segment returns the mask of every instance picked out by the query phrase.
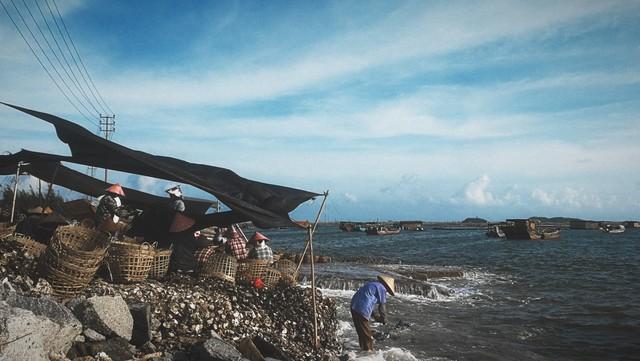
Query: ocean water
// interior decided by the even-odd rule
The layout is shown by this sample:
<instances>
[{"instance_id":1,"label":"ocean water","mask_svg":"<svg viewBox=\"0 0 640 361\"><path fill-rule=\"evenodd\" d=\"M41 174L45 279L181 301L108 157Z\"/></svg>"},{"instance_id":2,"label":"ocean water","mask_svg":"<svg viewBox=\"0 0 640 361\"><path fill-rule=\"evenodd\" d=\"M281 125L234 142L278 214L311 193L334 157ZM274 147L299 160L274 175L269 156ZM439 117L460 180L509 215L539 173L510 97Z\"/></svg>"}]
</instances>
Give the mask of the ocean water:
<instances>
[{"instance_id":1,"label":"ocean water","mask_svg":"<svg viewBox=\"0 0 640 361\"><path fill-rule=\"evenodd\" d=\"M324 293L337 299L340 322L340 333L345 352L360 360L640 360L640 230L632 229L617 235L585 230L563 230L561 239L548 241L512 241L487 238L481 230L426 230L422 232L405 231L394 236L371 236L361 233L346 233L332 227L319 227L314 237L314 254L331 256L334 261L366 258L385 259L384 265L373 263L335 262L317 265L318 284ZM393 274L402 288L396 297L388 297L388 325L374 324L377 336L374 353L359 353L357 339L349 314L349 301L357 287L380 272ZM273 248L300 253L304 248L305 232L291 230L268 231ZM410 278L433 266L454 266L464 270L463 277L439 278L418 280Z\"/></svg>"}]
</instances>

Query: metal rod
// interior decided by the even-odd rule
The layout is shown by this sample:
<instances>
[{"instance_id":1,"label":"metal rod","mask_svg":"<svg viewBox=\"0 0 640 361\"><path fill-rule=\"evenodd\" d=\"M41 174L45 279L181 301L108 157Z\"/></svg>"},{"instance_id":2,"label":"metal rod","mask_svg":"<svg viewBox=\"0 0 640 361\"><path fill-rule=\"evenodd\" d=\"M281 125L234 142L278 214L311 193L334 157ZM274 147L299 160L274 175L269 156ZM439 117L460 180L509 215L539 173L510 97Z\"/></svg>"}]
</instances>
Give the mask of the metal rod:
<instances>
[{"instance_id":1,"label":"metal rod","mask_svg":"<svg viewBox=\"0 0 640 361\"><path fill-rule=\"evenodd\" d=\"M12 207L10 223L14 222L15 209L17 194L17 192L20 169L22 162L18 162L17 167L15 179L14 188L14 192L13 196Z\"/></svg>"}]
</instances>

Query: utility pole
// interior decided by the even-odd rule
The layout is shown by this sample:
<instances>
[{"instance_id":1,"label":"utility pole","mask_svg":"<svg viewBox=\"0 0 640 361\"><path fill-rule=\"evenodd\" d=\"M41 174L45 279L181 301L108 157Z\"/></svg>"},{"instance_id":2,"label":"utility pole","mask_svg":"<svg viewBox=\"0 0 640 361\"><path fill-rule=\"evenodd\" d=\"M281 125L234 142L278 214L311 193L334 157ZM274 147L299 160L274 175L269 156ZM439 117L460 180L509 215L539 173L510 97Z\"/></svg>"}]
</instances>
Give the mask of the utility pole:
<instances>
[{"instance_id":1,"label":"utility pole","mask_svg":"<svg viewBox=\"0 0 640 361\"><path fill-rule=\"evenodd\" d=\"M100 131L102 131L104 135L105 140L110 140L111 133L115 133L115 114L111 116L104 115L100 114ZM105 167L104 172L104 181L108 184L108 179L107 175L108 171Z\"/></svg>"}]
</instances>

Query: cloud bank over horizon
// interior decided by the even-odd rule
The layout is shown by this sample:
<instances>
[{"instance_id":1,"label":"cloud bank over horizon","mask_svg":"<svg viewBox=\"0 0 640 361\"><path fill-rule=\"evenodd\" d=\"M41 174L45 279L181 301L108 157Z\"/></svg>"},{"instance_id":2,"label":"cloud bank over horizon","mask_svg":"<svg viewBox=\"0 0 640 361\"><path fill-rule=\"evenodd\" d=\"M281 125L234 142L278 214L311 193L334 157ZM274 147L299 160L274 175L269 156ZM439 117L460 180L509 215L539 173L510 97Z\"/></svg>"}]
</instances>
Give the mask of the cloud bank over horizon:
<instances>
[{"instance_id":1,"label":"cloud bank over horizon","mask_svg":"<svg viewBox=\"0 0 640 361\"><path fill-rule=\"evenodd\" d=\"M419 219L446 220L477 216L490 219L539 215L621 219L634 219L640 216L640 170L635 164L640 154L640 1L490 2L370 2L366 8L355 2L268 4L256 2L224 2L174 5L147 1L98 4L84 1L60 1L63 16L100 91L116 113L117 129L114 140L133 149L229 168L247 178L320 192L330 190L329 219ZM44 72L5 14L1 14L0 83L0 100L61 116L96 132L96 127L73 110ZM66 155L69 149L57 139L51 126L3 106L0 110L0 151L16 152L22 148ZM166 181L114 174L131 188L162 194ZM301 206L295 217L313 218L315 204ZM207 196L197 190L189 189L195 196Z\"/></svg>"}]
</instances>

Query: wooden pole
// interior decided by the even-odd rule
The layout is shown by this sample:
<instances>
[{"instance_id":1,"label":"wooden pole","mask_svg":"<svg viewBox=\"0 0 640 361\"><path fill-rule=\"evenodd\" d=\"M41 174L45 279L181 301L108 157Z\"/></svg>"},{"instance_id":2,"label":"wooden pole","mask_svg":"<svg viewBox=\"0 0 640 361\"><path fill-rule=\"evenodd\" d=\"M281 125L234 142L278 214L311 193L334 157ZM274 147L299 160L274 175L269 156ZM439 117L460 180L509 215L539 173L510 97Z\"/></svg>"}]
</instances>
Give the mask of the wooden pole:
<instances>
[{"instance_id":1,"label":"wooden pole","mask_svg":"<svg viewBox=\"0 0 640 361\"><path fill-rule=\"evenodd\" d=\"M314 332L313 347L318 349L319 345L317 323L317 312L316 295L315 278L315 274L313 246L313 232L312 227L308 227L308 235L309 243L308 241L309 246L311 262L311 272L312 294L313 311L314 323Z\"/></svg>"},{"instance_id":2,"label":"wooden pole","mask_svg":"<svg viewBox=\"0 0 640 361\"><path fill-rule=\"evenodd\" d=\"M22 162L18 162L17 167L14 185L14 191L12 205L11 217L10 222L13 223L14 221L15 209L17 194L18 182L19 178L20 168L22 164Z\"/></svg>"},{"instance_id":3,"label":"wooden pole","mask_svg":"<svg viewBox=\"0 0 640 361\"><path fill-rule=\"evenodd\" d=\"M323 211L327 198L329 194L328 190L324 192L323 197L324 197L319 210L317 214L316 219L313 226L312 233L316 232L315 231L320 218L321 214ZM304 259L304 257L309 247L309 239L307 239L307 240L304 251L303 252L296 270L296 274L298 272Z\"/></svg>"}]
</instances>

